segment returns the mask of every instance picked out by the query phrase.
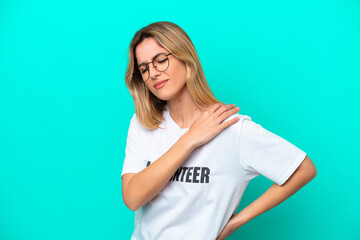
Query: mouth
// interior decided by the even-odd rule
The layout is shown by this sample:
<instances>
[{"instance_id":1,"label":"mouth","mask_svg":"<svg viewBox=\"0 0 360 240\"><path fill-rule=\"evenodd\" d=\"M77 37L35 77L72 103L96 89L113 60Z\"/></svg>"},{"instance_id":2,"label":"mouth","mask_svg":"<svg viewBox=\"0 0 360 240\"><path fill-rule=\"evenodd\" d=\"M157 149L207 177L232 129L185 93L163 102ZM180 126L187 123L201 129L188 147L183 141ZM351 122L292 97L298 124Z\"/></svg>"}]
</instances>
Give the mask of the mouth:
<instances>
[{"instance_id":1,"label":"mouth","mask_svg":"<svg viewBox=\"0 0 360 240\"><path fill-rule=\"evenodd\" d=\"M168 80L169 79L165 80L155 83L154 86L157 90L158 89L166 85L166 84Z\"/></svg>"}]
</instances>

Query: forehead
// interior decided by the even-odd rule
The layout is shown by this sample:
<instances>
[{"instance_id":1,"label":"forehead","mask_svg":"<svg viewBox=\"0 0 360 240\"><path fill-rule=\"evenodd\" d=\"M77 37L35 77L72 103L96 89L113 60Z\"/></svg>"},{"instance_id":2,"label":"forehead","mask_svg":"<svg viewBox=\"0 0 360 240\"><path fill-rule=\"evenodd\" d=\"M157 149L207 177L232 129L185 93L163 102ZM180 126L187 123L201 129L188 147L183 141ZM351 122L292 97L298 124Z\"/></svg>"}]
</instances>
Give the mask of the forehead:
<instances>
[{"instance_id":1,"label":"forehead","mask_svg":"<svg viewBox=\"0 0 360 240\"><path fill-rule=\"evenodd\" d=\"M137 62L139 64L149 62L151 61L153 57L159 53L164 52L168 52L165 48L161 47L154 38L146 38L140 43L139 43L135 49L135 53Z\"/></svg>"}]
</instances>

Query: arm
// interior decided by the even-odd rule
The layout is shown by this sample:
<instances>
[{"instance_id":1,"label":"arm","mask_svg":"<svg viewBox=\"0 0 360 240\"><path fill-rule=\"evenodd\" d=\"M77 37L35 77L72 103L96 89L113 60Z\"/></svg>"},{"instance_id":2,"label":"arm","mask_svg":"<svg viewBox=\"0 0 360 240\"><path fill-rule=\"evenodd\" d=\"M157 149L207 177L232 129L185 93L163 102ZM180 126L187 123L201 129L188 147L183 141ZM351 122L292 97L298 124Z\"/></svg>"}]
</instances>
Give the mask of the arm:
<instances>
[{"instance_id":1,"label":"arm","mask_svg":"<svg viewBox=\"0 0 360 240\"><path fill-rule=\"evenodd\" d=\"M225 239L238 229L240 227L248 222L252 219L261 214L269 210L282 202L292 195L309 182L316 176L317 172L315 166L311 160L307 155L298 168L285 183L281 186L275 183L262 195L248 206L238 213L233 215L230 219L227 224L219 235L216 240L221 240Z\"/></svg>"},{"instance_id":2,"label":"arm","mask_svg":"<svg viewBox=\"0 0 360 240\"><path fill-rule=\"evenodd\" d=\"M234 104L228 105L223 103L216 103L200 114L200 115L194 122L186 133L180 137L178 141L162 156L140 172L136 173L127 173L122 176L122 194L125 205L130 209L134 211L136 210L155 197L167 184L175 172L183 163L194 149L201 145L205 144L219 134L223 130L237 122L240 118L234 118L225 122L224 120L239 111Z\"/></svg>"},{"instance_id":3,"label":"arm","mask_svg":"<svg viewBox=\"0 0 360 240\"><path fill-rule=\"evenodd\" d=\"M315 166L310 158L307 155L298 168L291 176L283 185L279 185L275 183L262 195L257 199L241 211L233 216L234 220L235 230L257 216L267 211L276 206L288 198L313 179L317 175L317 171Z\"/></svg>"},{"instance_id":4,"label":"arm","mask_svg":"<svg viewBox=\"0 0 360 240\"><path fill-rule=\"evenodd\" d=\"M183 163L189 154L193 151L194 147L190 142L186 133L166 152L166 153L147 167L138 173L128 173L123 175L122 180L122 193L124 202L129 209L135 211L156 196L167 184L174 173Z\"/></svg>"}]
</instances>

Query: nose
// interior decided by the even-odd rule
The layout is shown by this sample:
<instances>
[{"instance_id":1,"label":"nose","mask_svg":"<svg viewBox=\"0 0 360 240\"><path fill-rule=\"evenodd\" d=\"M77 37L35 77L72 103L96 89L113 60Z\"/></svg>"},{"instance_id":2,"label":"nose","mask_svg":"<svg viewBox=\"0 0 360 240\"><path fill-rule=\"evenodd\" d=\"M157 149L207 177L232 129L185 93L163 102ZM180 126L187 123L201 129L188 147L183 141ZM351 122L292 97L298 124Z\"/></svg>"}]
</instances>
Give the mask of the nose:
<instances>
[{"instance_id":1,"label":"nose","mask_svg":"<svg viewBox=\"0 0 360 240\"><path fill-rule=\"evenodd\" d=\"M155 79L156 79L157 76L160 75L160 72L156 69L152 63L150 63L148 67L149 67L149 72L150 70L149 75L150 73L150 78Z\"/></svg>"}]
</instances>

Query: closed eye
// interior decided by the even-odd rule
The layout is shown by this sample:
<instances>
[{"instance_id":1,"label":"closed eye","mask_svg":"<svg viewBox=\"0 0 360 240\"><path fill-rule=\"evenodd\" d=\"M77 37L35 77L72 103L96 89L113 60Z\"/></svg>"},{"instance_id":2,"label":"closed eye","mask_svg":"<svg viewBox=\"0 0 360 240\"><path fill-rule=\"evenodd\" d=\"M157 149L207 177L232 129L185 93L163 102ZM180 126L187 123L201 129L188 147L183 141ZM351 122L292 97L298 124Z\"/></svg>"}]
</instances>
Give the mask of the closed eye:
<instances>
[{"instance_id":1,"label":"closed eye","mask_svg":"<svg viewBox=\"0 0 360 240\"><path fill-rule=\"evenodd\" d=\"M142 73L142 74L146 72L148 69L146 68L144 69L139 71Z\"/></svg>"}]
</instances>

